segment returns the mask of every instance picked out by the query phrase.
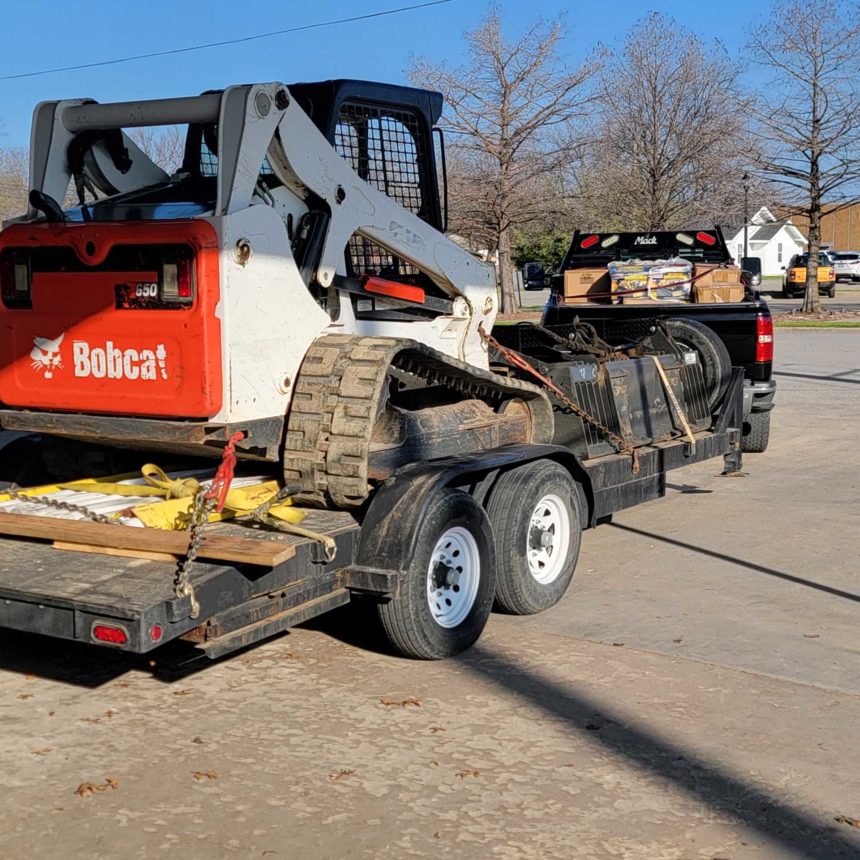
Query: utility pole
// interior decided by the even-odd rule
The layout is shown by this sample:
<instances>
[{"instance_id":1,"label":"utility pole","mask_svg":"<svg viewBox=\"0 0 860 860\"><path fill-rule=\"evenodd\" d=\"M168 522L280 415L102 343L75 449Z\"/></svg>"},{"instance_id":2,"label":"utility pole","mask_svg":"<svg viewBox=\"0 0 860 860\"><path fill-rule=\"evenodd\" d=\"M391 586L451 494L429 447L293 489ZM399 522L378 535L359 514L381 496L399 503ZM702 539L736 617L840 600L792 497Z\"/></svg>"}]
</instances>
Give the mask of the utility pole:
<instances>
[{"instance_id":1,"label":"utility pole","mask_svg":"<svg viewBox=\"0 0 860 860\"><path fill-rule=\"evenodd\" d=\"M744 223L743 234L744 256L745 258L749 256L748 247L748 228L749 218L748 203L749 181L749 174L745 172L742 177L744 196Z\"/></svg>"}]
</instances>

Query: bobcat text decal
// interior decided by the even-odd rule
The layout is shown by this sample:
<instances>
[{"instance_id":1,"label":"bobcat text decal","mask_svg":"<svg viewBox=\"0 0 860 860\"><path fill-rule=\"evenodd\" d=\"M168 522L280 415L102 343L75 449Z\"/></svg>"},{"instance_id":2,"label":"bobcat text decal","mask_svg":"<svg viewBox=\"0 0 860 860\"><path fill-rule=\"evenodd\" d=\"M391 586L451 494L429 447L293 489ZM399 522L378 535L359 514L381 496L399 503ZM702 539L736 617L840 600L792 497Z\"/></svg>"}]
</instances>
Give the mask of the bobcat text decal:
<instances>
[{"instance_id":1,"label":"bobcat text decal","mask_svg":"<svg viewBox=\"0 0 860 860\"><path fill-rule=\"evenodd\" d=\"M139 350L130 348L123 350L115 347L112 341L107 341L104 347L92 347L86 341L74 340L73 348L74 376L85 377L137 380L146 380L167 379L166 361L167 353L164 344L158 344L155 349L145 349Z\"/></svg>"}]
</instances>

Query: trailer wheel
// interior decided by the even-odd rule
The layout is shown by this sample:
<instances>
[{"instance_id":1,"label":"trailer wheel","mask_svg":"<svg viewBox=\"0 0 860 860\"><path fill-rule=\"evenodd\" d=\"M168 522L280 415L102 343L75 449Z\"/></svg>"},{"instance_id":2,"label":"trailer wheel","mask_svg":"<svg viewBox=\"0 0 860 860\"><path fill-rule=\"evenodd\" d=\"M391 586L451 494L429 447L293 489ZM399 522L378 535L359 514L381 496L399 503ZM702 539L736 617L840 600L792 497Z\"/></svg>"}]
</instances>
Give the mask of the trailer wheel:
<instances>
[{"instance_id":1,"label":"trailer wheel","mask_svg":"<svg viewBox=\"0 0 860 860\"><path fill-rule=\"evenodd\" d=\"M751 413L744 423L744 434L741 441L741 451L747 453L762 453L768 448L770 429L770 411L761 413Z\"/></svg>"},{"instance_id":2,"label":"trailer wheel","mask_svg":"<svg viewBox=\"0 0 860 860\"><path fill-rule=\"evenodd\" d=\"M432 500L420 528L414 552L397 596L379 607L380 619L391 644L403 655L420 659L440 659L452 656L471 646L480 636L490 615L495 589L494 548L492 529L486 513L470 495L459 490L445 489Z\"/></svg>"},{"instance_id":3,"label":"trailer wheel","mask_svg":"<svg viewBox=\"0 0 860 860\"><path fill-rule=\"evenodd\" d=\"M496 539L497 569L496 603L501 610L520 615L536 614L554 605L563 597L573 577L581 542L581 529L586 517L586 502L581 488L564 468L550 461L536 461L504 473L495 484L488 505L488 511Z\"/></svg>"},{"instance_id":4,"label":"trailer wheel","mask_svg":"<svg viewBox=\"0 0 860 860\"><path fill-rule=\"evenodd\" d=\"M708 393L708 403L712 409L724 394L731 377L732 367L730 355L722 340L706 326L696 321L682 318L668 318L666 323L670 333L678 345L696 351L700 357L705 383Z\"/></svg>"}]
</instances>

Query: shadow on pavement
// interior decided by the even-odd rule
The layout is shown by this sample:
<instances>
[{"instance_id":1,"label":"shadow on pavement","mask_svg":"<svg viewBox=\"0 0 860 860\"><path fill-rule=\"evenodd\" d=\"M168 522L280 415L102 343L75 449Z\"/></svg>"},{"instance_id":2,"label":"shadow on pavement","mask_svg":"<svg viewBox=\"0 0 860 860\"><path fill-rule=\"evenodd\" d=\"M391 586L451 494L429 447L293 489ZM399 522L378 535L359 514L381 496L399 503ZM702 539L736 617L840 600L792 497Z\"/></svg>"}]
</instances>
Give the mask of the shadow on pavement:
<instances>
[{"instance_id":1,"label":"shadow on pavement","mask_svg":"<svg viewBox=\"0 0 860 860\"><path fill-rule=\"evenodd\" d=\"M638 727L622 715L613 713L572 688L544 677L510 659L490 650L479 643L456 659L473 674L514 696L524 703L566 723L569 730L585 734L609 752L622 756L641 770L668 782L714 810L759 833L778 848L780 857L795 856L820 860L858 856L858 843L845 840L833 824L801 809L797 809L712 762L701 758L685 747L654 731Z\"/></svg>"},{"instance_id":2,"label":"shadow on pavement","mask_svg":"<svg viewBox=\"0 0 860 860\"><path fill-rule=\"evenodd\" d=\"M615 528L681 548L691 550L707 556L741 566L748 569L844 599L853 601L860 602L860 595L849 592L799 577L745 560L737 557L704 548L696 545L633 527L614 522L609 525Z\"/></svg>"},{"instance_id":3,"label":"shadow on pavement","mask_svg":"<svg viewBox=\"0 0 860 860\"><path fill-rule=\"evenodd\" d=\"M842 383L860 384L860 379L848 379L844 378L846 373L833 374L829 375L821 375L797 373L779 370L775 370L774 375L779 376L783 376L795 378Z\"/></svg>"}]
</instances>

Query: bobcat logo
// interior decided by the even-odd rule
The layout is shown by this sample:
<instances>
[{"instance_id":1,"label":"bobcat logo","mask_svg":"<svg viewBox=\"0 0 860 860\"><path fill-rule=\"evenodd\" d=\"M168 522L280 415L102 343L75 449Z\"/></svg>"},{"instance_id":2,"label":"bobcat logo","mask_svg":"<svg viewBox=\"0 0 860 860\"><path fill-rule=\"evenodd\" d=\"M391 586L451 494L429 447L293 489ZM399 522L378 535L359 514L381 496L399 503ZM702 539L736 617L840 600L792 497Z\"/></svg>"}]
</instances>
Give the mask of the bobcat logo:
<instances>
[{"instance_id":1,"label":"bobcat logo","mask_svg":"<svg viewBox=\"0 0 860 860\"><path fill-rule=\"evenodd\" d=\"M62 356L58 353L65 334L61 334L58 338L51 340L34 336L33 340L35 345L30 354L32 368L38 373L43 372L45 379L53 379L54 369L63 369Z\"/></svg>"}]
</instances>

